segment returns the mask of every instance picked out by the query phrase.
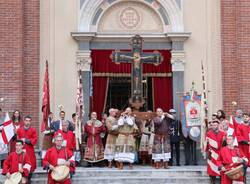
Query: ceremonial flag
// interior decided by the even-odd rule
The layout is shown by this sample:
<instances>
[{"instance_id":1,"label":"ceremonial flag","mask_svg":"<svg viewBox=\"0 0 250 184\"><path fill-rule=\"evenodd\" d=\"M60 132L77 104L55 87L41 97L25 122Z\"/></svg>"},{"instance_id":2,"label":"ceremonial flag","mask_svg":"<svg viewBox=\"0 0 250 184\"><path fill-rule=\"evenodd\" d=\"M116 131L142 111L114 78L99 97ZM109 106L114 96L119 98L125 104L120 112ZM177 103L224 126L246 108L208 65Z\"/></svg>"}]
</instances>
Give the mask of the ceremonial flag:
<instances>
[{"instance_id":1,"label":"ceremonial flag","mask_svg":"<svg viewBox=\"0 0 250 184\"><path fill-rule=\"evenodd\" d=\"M236 129L234 123L233 118L234 117L230 116L229 127L227 133L227 135L231 135L231 136L235 137L234 142L234 146L238 146L238 143L236 135Z\"/></svg>"},{"instance_id":2,"label":"ceremonial flag","mask_svg":"<svg viewBox=\"0 0 250 184\"><path fill-rule=\"evenodd\" d=\"M78 73L77 86L77 90L76 107L77 121L77 125L75 127L75 132L76 138L78 138L80 145L81 143L81 123L83 119L84 110L83 101L83 94L81 72L79 69Z\"/></svg>"},{"instance_id":3,"label":"ceremonial flag","mask_svg":"<svg viewBox=\"0 0 250 184\"><path fill-rule=\"evenodd\" d=\"M10 120L9 115L10 114L6 113L5 120L3 124L2 132L2 136L1 138L5 144L9 144L8 143L14 135L15 134L14 131L14 126L12 120Z\"/></svg>"},{"instance_id":4,"label":"ceremonial flag","mask_svg":"<svg viewBox=\"0 0 250 184\"><path fill-rule=\"evenodd\" d=\"M74 153L75 161L80 162L81 158L81 154L79 145L80 145L82 141L81 138L82 137L81 135L82 123L84 111L83 106L83 95L81 70L78 71L77 84L77 89L76 106L76 120L75 129L76 147L76 151Z\"/></svg>"},{"instance_id":5,"label":"ceremonial flag","mask_svg":"<svg viewBox=\"0 0 250 184\"><path fill-rule=\"evenodd\" d=\"M43 87L42 106L42 110L43 116L41 126L41 132L45 131L47 129L48 125L48 118L50 111L50 101L49 84L49 78L48 65L48 61L46 61L46 66L44 80Z\"/></svg>"}]
</instances>

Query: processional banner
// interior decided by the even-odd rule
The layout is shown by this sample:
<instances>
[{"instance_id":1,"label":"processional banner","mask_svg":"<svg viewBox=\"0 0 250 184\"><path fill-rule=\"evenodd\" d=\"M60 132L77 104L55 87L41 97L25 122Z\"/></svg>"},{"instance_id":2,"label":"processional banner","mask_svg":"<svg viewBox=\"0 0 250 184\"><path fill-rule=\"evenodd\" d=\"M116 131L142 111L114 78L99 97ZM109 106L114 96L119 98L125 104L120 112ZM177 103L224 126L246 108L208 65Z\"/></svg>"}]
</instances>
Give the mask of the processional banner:
<instances>
[{"instance_id":1,"label":"processional banner","mask_svg":"<svg viewBox=\"0 0 250 184\"><path fill-rule=\"evenodd\" d=\"M187 139L188 135L192 140L196 141L196 142L200 140L201 133L202 117L201 97L201 95L198 95L197 92L194 92L191 96L189 93L184 96L183 97L181 103L181 109L182 129L184 137L186 137Z\"/></svg>"}]
</instances>

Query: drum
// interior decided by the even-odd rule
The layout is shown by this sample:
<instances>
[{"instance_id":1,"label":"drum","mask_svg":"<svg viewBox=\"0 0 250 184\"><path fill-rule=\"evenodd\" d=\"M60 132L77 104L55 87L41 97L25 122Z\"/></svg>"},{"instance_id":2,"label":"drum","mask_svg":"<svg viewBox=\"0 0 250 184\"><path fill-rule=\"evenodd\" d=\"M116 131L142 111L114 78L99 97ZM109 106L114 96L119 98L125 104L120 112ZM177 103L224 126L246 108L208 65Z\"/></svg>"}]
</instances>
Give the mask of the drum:
<instances>
[{"instance_id":1,"label":"drum","mask_svg":"<svg viewBox=\"0 0 250 184\"><path fill-rule=\"evenodd\" d=\"M230 178L232 180L236 180L243 176L244 174L244 172L243 165L241 165L230 169L229 171L225 172L225 173L229 179Z\"/></svg>"},{"instance_id":2,"label":"drum","mask_svg":"<svg viewBox=\"0 0 250 184\"><path fill-rule=\"evenodd\" d=\"M52 172L51 175L52 179L58 182L61 182L65 180L69 177L70 170L69 167L68 167L64 165L59 165L61 166L56 166Z\"/></svg>"},{"instance_id":3,"label":"drum","mask_svg":"<svg viewBox=\"0 0 250 184\"><path fill-rule=\"evenodd\" d=\"M16 172L11 174L10 178L8 178L5 180L5 184L20 184L22 180L22 174L20 172Z\"/></svg>"}]
</instances>

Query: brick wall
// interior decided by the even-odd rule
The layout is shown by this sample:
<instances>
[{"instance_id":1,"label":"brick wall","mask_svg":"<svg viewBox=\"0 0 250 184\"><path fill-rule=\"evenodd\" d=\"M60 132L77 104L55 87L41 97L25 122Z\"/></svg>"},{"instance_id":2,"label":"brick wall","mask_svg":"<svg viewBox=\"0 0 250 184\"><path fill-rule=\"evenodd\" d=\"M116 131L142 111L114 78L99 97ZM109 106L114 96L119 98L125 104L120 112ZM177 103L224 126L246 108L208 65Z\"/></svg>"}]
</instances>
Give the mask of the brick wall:
<instances>
[{"instance_id":1,"label":"brick wall","mask_svg":"<svg viewBox=\"0 0 250 184\"><path fill-rule=\"evenodd\" d=\"M0 3L0 72L0 96L6 99L5 103L0 105L6 111L12 111L15 109L21 110L24 115L30 114L33 118L34 126L38 128L39 98L39 30L40 24L39 11L39 0L1 0Z\"/></svg>"},{"instance_id":2,"label":"brick wall","mask_svg":"<svg viewBox=\"0 0 250 184\"><path fill-rule=\"evenodd\" d=\"M250 73L249 71L250 59L250 1L249 0L221 0L221 27L222 49L222 66L223 98L223 102L224 108L227 114L232 114L235 109L232 105L232 101L236 101L238 103L238 107L241 108L245 111L250 112Z\"/></svg>"}]
</instances>

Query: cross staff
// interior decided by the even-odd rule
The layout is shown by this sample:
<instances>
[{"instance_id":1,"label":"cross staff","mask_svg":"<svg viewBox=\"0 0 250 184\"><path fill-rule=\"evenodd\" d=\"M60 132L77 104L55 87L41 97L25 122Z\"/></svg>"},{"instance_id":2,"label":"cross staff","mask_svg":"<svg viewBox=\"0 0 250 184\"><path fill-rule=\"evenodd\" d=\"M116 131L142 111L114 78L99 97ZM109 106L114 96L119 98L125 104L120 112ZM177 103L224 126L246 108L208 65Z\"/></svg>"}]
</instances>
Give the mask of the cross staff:
<instances>
[{"instance_id":1,"label":"cross staff","mask_svg":"<svg viewBox=\"0 0 250 184\"><path fill-rule=\"evenodd\" d=\"M152 53L143 53L142 50L142 39L139 35L135 35L132 39L131 43L132 47L132 52L121 52L117 51L113 52L112 51L111 60L117 64L124 63L132 63L131 68L132 73L131 74L131 95L133 102L139 99L141 102L143 95L143 93L142 88L143 90L142 81L142 65L143 63L159 65L162 61L163 59L162 55L158 52L157 51Z\"/></svg>"}]
</instances>

